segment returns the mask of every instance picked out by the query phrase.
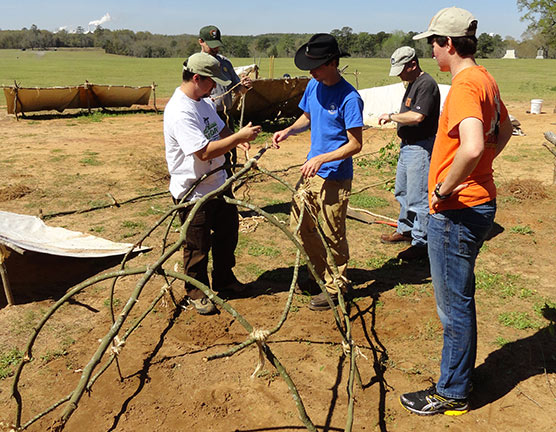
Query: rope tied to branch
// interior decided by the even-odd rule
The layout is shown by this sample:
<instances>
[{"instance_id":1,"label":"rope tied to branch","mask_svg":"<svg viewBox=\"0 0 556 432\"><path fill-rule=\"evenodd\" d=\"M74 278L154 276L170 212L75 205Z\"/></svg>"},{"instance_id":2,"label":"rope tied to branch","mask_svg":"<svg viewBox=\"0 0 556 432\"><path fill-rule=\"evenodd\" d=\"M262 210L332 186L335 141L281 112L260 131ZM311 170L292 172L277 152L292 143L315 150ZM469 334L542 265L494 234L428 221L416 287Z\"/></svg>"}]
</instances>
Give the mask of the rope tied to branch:
<instances>
[{"instance_id":1,"label":"rope tied to branch","mask_svg":"<svg viewBox=\"0 0 556 432\"><path fill-rule=\"evenodd\" d=\"M231 92L237 87L241 85L241 82L239 82L233 86L225 92L219 95L215 96L211 96L211 100L216 101L216 100L224 97Z\"/></svg>"},{"instance_id":2,"label":"rope tied to branch","mask_svg":"<svg viewBox=\"0 0 556 432\"><path fill-rule=\"evenodd\" d=\"M351 354L351 350L353 346L354 353L356 357L361 356L367 360L368 360L368 357L364 354L363 353L359 347L359 346L354 343L351 339L349 343L345 342L347 341L342 341L342 346L343 352L346 357L349 357Z\"/></svg>"},{"instance_id":3,"label":"rope tied to branch","mask_svg":"<svg viewBox=\"0 0 556 432\"><path fill-rule=\"evenodd\" d=\"M110 348L114 356L118 356L126 343L125 340L120 340L118 336L116 335L112 341L112 344Z\"/></svg>"},{"instance_id":4,"label":"rope tied to branch","mask_svg":"<svg viewBox=\"0 0 556 432\"><path fill-rule=\"evenodd\" d=\"M310 199L310 193L307 189L305 183L301 183L298 187L294 197L298 199L305 208L309 214L313 219L313 220L317 220L317 214L315 206Z\"/></svg>"},{"instance_id":5,"label":"rope tied to branch","mask_svg":"<svg viewBox=\"0 0 556 432\"><path fill-rule=\"evenodd\" d=\"M270 331L266 330L259 329L255 329L251 332L250 337L256 341L259 353L258 363L255 369L250 378L254 379L257 375L264 367L265 359L263 345L266 341L270 335Z\"/></svg>"}]
</instances>

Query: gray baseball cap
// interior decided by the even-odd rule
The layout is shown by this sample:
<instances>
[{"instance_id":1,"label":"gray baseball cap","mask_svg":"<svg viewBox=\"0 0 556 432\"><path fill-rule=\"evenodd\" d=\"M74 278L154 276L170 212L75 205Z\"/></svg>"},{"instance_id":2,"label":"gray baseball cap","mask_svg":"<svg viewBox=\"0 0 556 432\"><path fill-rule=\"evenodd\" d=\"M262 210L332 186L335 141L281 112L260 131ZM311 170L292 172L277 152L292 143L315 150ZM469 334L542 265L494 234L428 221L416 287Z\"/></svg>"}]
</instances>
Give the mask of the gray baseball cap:
<instances>
[{"instance_id":1,"label":"gray baseball cap","mask_svg":"<svg viewBox=\"0 0 556 432\"><path fill-rule=\"evenodd\" d=\"M232 82L222 73L220 63L215 57L203 52L192 54L184 65L184 69L192 73L212 78L216 82L224 86L227 86Z\"/></svg>"},{"instance_id":2,"label":"gray baseball cap","mask_svg":"<svg viewBox=\"0 0 556 432\"><path fill-rule=\"evenodd\" d=\"M414 40L426 38L433 35L454 37L469 36L475 36L477 25L477 21L473 15L467 10L455 7L449 7L441 10L435 14L430 23L427 31L413 36Z\"/></svg>"},{"instance_id":3,"label":"gray baseball cap","mask_svg":"<svg viewBox=\"0 0 556 432\"><path fill-rule=\"evenodd\" d=\"M407 46L403 46L395 50L390 59L391 65L389 76L399 76L403 70L405 65L416 57L416 51L411 47Z\"/></svg>"}]
</instances>

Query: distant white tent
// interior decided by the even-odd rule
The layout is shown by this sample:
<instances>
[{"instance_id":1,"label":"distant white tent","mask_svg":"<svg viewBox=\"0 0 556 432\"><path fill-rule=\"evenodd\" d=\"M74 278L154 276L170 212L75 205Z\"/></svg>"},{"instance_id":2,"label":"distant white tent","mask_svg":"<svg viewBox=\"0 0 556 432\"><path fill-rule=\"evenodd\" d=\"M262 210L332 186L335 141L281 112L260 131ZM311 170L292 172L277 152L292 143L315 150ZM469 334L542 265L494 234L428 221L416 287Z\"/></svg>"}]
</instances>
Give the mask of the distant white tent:
<instances>
[{"instance_id":1,"label":"distant white tent","mask_svg":"<svg viewBox=\"0 0 556 432\"><path fill-rule=\"evenodd\" d=\"M501 58L506 59L516 59L515 50L513 50L507 49L505 55Z\"/></svg>"},{"instance_id":2,"label":"distant white tent","mask_svg":"<svg viewBox=\"0 0 556 432\"><path fill-rule=\"evenodd\" d=\"M370 126L378 126L378 117L384 113L395 113L399 112L400 106L406 89L402 82L396 84L359 90L359 92L364 102L363 115L364 124ZM439 87L441 95L441 108L449 91L450 86L441 84Z\"/></svg>"}]
</instances>

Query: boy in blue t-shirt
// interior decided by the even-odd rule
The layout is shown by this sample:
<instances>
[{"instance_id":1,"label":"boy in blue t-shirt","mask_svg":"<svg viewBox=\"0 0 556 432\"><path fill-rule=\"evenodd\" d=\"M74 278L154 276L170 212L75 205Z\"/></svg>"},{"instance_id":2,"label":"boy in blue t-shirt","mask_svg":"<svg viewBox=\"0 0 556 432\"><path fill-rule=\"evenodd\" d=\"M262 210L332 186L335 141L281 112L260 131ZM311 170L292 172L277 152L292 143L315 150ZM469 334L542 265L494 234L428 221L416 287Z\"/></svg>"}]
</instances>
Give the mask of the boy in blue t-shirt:
<instances>
[{"instance_id":1,"label":"boy in blue t-shirt","mask_svg":"<svg viewBox=\"0 0 556 432\"><path fill-rule=\"evenodd\" d=\"M311 128L311 146L305 163L301 168L302 175L292 202L291 223L292 230L297 226L301 209L304 204L307 212L303 218L299 233L305 249L318 275L324 282L332 299L336 304L338 289L344 293L348 290L347 265L349 254L345 223L353 173L352 156L362 149L363 103L358 91L341 76L338 69L340 57L350 55L340 51L336 39L330 34L316 34L297 51L294 62L300 70L309 70L313 78L309 83L299 105L304 112L293 125L274 134L272 144L277 145L288 137ZM326 310L330 308L325 295L321 293L312 297L309 308L313 310ZM327 243L331 250L334 263L327 259L326 250L315 228L315 221L320 217ZM310 277L301 289L311 292L318 291L318 284Z\"/></svg>"}]
</instances>

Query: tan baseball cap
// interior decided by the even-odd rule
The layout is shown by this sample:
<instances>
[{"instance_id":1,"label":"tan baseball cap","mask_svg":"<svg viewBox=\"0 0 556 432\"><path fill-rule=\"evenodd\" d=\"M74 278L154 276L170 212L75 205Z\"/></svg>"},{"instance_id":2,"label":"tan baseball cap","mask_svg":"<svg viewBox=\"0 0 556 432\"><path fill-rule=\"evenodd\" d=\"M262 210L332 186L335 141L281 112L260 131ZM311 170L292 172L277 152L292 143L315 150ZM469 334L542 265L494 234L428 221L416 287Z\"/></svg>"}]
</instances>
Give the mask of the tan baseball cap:
<instances>
[{"instance_id":1,"label":"tan baseball cap","mask_svg":"<svg viewBox=\"0 0 556 432\"><path fill-rule=\"evenodd\" d=\"M455 7L441 9L432 19L427 30L427 31L413 36L414 40L426 38L433 35L442 36L458 37L465 36L474 36L477 28L477 21L473 15L467 10Z\"/></svg>"},{"instance_id":2,"label":"tan baseball cap","mask_svg":"<svg viewBox=\"0 0 556 432\"><path fill-rule=\"evenodd\" d=\"M416 57L416 51L411 47L407 46L403 46L395 50L390 59L391 65L389 76L399 76L403 70L405 65Z\"/></svg>"},{"instance_id":3,"label":"tan baseball cap","mask_svg":"<svg viewBox=\"0 0 556 432\"><path fill-rule=\"evenodd\" d=\"M183 67L186 71L203 76L209 77L219 84L227 87L231 82L222 72L220 62L215 57L203 52L193 54L189 57Z\"/></svg>"}]
</instances>

